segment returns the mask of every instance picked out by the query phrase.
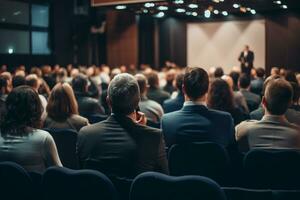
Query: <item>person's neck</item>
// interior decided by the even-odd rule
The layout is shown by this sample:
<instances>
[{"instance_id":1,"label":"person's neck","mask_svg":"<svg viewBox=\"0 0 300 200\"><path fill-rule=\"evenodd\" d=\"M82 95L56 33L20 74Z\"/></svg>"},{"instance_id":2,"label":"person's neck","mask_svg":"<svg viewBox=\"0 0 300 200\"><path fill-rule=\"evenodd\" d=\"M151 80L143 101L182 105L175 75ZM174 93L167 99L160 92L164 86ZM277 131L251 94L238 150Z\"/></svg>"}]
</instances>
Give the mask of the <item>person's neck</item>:
<instances>
[{"instance_id":1,"label":"person's neck","mask_svg":"<svg viewBox=\"0 0 300 200\"><path fill-rule=\"evenodd\" d=\"M281 115L275 115L271 113L266 109L265 108L265 112L264 116L272 116L276 117L280 119L285 119L285 114Z\"/></svg>"},{"instance_id":2,"label":"person's neck","mask_svg":"<svg viewBox=\"0 0 300 200\"><path fill-rule=\"evenodd\" d=\"M206 95L203 96L198 98L199 99L192 99L185 95L185 102L191 101L197 104L198 103L206 103Z\"/></svg>"}]
</instances>

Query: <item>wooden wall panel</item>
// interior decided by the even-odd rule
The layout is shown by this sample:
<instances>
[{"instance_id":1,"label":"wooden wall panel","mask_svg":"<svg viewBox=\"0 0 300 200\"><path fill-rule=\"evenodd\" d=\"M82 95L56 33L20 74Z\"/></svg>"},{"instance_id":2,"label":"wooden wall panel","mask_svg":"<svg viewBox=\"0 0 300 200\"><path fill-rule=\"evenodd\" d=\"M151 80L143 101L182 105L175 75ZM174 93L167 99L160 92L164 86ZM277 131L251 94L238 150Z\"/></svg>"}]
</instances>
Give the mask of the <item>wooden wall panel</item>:
<instances>
[{"instance_id":1,"label":"wooden wall panel","mask_svg":"<svg viewBox=\"0 0 300 200\"><path fill-rule=\"evenodd\" d=\"M111 11L107 13L107 64L112 67L122 65L138 64L138 27L136 22L136 18L134 13L119 12L115 11Z\"/></svg>"}]
</instances>

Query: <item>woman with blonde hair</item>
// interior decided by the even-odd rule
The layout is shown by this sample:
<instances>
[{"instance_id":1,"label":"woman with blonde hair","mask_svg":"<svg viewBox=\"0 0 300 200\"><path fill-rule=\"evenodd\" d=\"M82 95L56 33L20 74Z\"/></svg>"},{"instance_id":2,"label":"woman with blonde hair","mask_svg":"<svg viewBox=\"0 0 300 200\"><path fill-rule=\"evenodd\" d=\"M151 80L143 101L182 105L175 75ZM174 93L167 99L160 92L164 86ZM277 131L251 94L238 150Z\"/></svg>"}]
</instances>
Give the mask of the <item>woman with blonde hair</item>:
<instances>
[{"instance_id":1,"label":"woman with blonde hair","mask_svg":"<svg viewBox=\"0 0 300 200\"><path fill-rule=\"evenodd\" d=\"M57 83L51 92L48 103L46 110L47 110L47 117L44 123L45 128L68 129L73 129L78 131L84 126L89 125L87 118L81 117L78 113L78 106L72 87L67 83Z\"/></svg>"}]
</instances>

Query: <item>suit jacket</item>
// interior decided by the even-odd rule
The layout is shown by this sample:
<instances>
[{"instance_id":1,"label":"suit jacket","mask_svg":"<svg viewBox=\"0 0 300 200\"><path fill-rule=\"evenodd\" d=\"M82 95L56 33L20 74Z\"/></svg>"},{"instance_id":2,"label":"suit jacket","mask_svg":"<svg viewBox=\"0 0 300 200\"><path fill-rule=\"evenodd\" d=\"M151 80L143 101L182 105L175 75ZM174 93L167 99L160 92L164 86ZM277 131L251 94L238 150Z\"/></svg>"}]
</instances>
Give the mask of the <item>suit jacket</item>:
<instances>
[{"instance_id":1,"label":"suit jacket","mask_svg":"<svg viewBox=\"0 0 300 200\"><path fill-rule=\"evenodd\" d=\"M164 141L160 130L137 124L127 117L123 116L112 115L105 121L84 127L80 130L78 140L77 151L81 163L84 163L88 159L96 160L100 163L104 173L123 177L133 177L138 174L147 171L156 171L164 173L168 173L168 168Z\"/></svg>"},{"instance_id":2,"label":"suit jacket","mask_svg":"<svg viewBox=\"0 0 300 200\"><path fill-rule=\"evenodd\" d=\"M164 113L162 106L158 103L152 100L150 100L146 97L141 97L141 102L140 100L139 105L140 111L144 113L148 120L150 120L155 123L160 123L162 117Z\"/></svg>"},{"instance_id":3,"label":"suit jacket","mask_svg":"<svg viewBox=\"0 0 300 200\"><path fill-rule=\"evenodd\" d=\"M148 92L147 97L152 100L155 101L161 105L163 105L163 103L165 100L170 98L170 94L162 90L163 89L150 88Z\"/></svg>"},{"instance_id":4,"label":"suit jacket","mask_svg":"<svg viewBox=\"0 0 300 200\"><path fill-rule=\"evenodd\" d=\"M165 113L168 113L180 110L183 106L185 100L184 96L182 92L179 92L176 98L172 99L165 100L163 104L163 108Z\"/></svg>"},{"instance_id":5,"label":"suit jacket","mask_svg":"<svg viewBox=\"0 0 300 200\"><path fill-rule=\"evenodd\" d=\"M185 105L181 110L170 113L163 116L162 121L162 128L166 143L168 147L174 144L182 143L199 142L206 141L210 142L214 142L226 147L234 142L234 125L233 120L230 114L225 112L218 111L210 109L203 105Z\"/></svg>"},{"instance_id":6,"label":"suit jacket","mask_svg":"<svg viewBox=\"0 0 300 200\"><path fill-rule=\"evenodd\" d=\"M53 119L48 116L47 117L44 123L44 128L57 129L74 129L72 130L78 131L83 127L89 125L89 123L88 119L85 118L78 115L72 115L64 121L58 121Z\"/></svg>"},{"instance_id":7,"label":"suit jacket","mask_svg":"<svg viewBox=\"0 0 300 200\"><path fill-rule=\"evenodd\" d=\"M242 61L240 62L245 61L243 62L248 63L248 67L251 68L253 67L254 57L254 52L252 51L248 51L248 52L247 56L244 55L244 51L242 52L241 53L239 57L239 61ZM245 67L244 63L243 65L242 63L242 67Z\"/></svg>"},{"instance_id":8,"label":"suit jacket","mask_svg":"<svg viewBox=\"0 0 300 200\"><path fill-rule=\"evenodd\" d=\"M255 120L242 122L241 124L236 127L236 140L238 141L241 152L245 152L249 149L257 148L268 149L300 149L300 128L296 125L289 123L286 118L282 118L277 116L264 116L262 120L256 122Z\"/></svg>"},{"instance_id":9,"label":"suit jacket","mask_svg":"<svg viewBox=\"0 0 300 200\"><path fill-rule=\"evenodd\" d=\"M291 123L298 124L296 125L300 126L300 112L298 112L292 109L288 109L285 114L286 117L289 122ZM261 105L258 109L250 113L250 118L256 120L261 120L263 117L265 112L262 106Z\"/></svg>"},{"instance_id":10,"label":"suit jacket","mask_svg":"<svg viewBox=\"0 0 300 200\"><path fill-rule=\"evenodd\" d=\"M75 95L78 103L78 107L79 113L81 116L88 117L95 114L105 114L105 112L103 108L100 104L98 100L94 98L89 97L87 94L79 93L76 92Z\"/></svg>"},{"instance_id":11,"label":"suit jacket","mask_svg":"<svg viewBox=\"0 0 300 200\"><path fill-rule=\"evenodd\" d=\"M257 95L245 89L241 89L240 91L245 98L245 99L247 103L248 108L250 112L256 110L259 106L261 102L261 100L260 96Z\"/></svg>"},{"instance_id":12,"label":"suit jacket","mask_svg":"<svg viewBox=\"0 0 300 200\"><path fill-rule=\"evenodd\" d=\"M250 91L260 96L262 96L263 87L264 81L265 80L261 78L257 78L251 81Z\"/></svg>"}]
</instances>

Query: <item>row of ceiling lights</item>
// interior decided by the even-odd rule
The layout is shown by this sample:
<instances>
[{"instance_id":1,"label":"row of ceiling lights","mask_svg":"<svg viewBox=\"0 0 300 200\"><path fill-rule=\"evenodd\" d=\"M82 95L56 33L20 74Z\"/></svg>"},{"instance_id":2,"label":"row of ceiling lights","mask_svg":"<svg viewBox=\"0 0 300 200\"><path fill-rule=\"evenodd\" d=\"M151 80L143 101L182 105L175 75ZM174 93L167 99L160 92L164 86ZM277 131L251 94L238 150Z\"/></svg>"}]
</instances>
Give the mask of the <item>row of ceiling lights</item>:
<instances>
[{"instance_id":1,"label":"row of ceiling lights","mask_svg":"<svg viewBox=\"0 0 300 200\"><path fill-rule=\"evenodd\" d=\"M215 8L214 10L212 6L209 6L204 12L204 17L206 18L210 18L212 14L212 13L216 15L222 14L224 16L228 16L229 13L226 11L220 11L216 9ZM245 7L239 4L235 3L232 7L240 10L240 12L244 13L249 12L254 15L256 14L256 10L249 7ZM153 16L160 18L161 18L165 16L165 11L169 10L168 6L161 5L156 8L161 12L159 12ZM177 8L174 12L180 13L184 13L189 16L195 16L195 17L199 15L197 11L192 11L194 12L188 11L184 8ZM279 0L275 0L277 1L273 1L273 3L278 5L282 8L287 10L288 6L284 4ZM149 2L144 4L144 8L154 8L156 4L152 2ZM199 7L198 4L192 3L187 5L187 7L191 9L196 9ZM125 5L117 5L115 9L120 10L124 10L128 7ZM184 4L184 0L174 0L173 3L178 4ZM219 3L224 2L224 0L211 0L215 3ZM143 9L143 13L147 13L149 12L147 9Z\"/></svg>"}]
</instances>

